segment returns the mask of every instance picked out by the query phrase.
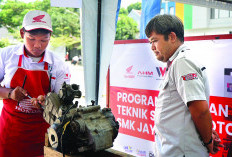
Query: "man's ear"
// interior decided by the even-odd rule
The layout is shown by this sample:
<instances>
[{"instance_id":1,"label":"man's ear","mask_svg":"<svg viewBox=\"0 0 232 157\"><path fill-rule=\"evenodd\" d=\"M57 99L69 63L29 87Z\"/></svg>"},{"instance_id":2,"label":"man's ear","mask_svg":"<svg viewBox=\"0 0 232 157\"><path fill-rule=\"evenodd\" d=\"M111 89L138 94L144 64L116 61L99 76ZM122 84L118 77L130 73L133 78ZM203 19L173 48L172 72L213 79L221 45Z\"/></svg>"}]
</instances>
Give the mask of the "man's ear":
<instances>
[{"instance_id":1,"label":"man's ear","mask_svg":"<svg viewBox=\"0 0 232 157\"><path fill-rule=\"evenodd\" d=\"M21 38L24 39L24 33L25 35L23 28L21 28L20 31Z\"/></svg>"},{"instance_id":2,"label":"man's ear","mask_svg":"<svg viewBox=\"0 0 232 157\"><path fill-rule=\"evenodd\" d=\"M169 37L173 43L174 42L177 40L177 36L176 36L175 32L171 32L169 35Z\"/></svg>"}]
</instances>

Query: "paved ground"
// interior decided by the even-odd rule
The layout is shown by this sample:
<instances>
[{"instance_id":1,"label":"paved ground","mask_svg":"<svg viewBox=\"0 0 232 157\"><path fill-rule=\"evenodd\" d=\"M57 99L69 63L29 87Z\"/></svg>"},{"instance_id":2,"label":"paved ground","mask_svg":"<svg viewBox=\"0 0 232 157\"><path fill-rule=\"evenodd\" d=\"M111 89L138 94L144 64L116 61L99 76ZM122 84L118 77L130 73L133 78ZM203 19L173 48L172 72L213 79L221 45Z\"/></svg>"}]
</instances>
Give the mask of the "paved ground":
<instances>
[{"instance_id":1,"label":"paved ground","mask_svg":"<svg viewBox=\"0 0 232 157\"><path fill-rule=\"evenodd\" d=\"M85 95L84 78L84 73L83 66L81 65L73 65L69 62L66 63L69 65L69 66L71 74L71 84L76 83L74 84L80 85L80 89L82 93L82 98L80 99L78 99L80 105L84 106L86 105L85 102ZM106 103L106 95L107 94L103 93L103 99L101 100L101 104L99 104L103 106L101 107L104 107ZM91 104L86 104L89 105ZM104 90L106 90L105 88Z\"/></svg>"},{"instance_id":2,"label":"paved ground","mask_svg":"<svg viewBox=\"0 0 232 157\"><path fill-rule=\"evenodd\" d=\"M68 63L66 60L67 65L68 64L71 74L71 84L76 83L74 84L80 85L80 89L83 90L84 90L84 70L82 65L76 65L78 64L74 65L70 63L72 62L68 61Z\"/></svg>"},{"instance_id":3,"label":"paved ground","mask_svg":"<svg viewBox=\"0 0 232 157\"><path fill-rule=\"evenodd\" d=\"M67 61L69 62L65 62L69 65L71 76L71 78L70 83L72 84L76 84L80 86L80 90L84 93L84 73L83 66L81 65L74 65L70 63L72 62Z\"/></svg>"},{"instance_id":4,"label":"paved ground","mask_svg":"<svg viewBox=\"0 0 232 157\"><path fill-rule=\"evenodd\" d=\"M84 98L85 93L84 80L84 73L83 66L81 65L74 65L70 63L72 62L67 61L69 62L65 62L69 65L71 76L71 78L70 83L72 84L76 84L80 86L80 89L82 93L82 97L79 99L76 100L80 102L78 103L83 106L85 105L85 96Z\"/></svg>"}]
</instances>

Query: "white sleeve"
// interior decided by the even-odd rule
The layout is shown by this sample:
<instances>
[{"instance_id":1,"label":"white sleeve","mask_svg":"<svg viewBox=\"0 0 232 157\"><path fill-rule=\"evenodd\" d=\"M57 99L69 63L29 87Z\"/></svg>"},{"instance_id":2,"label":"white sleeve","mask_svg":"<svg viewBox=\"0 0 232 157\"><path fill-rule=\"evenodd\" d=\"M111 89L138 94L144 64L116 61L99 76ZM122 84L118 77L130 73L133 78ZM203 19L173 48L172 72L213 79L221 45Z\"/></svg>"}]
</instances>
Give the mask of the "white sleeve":
<instances>
[{"instance_id":1,"label":"white sleeve","mask_svg":"<svg viewBox=\"0 0 232 157\"><path fill-rule=\"evenodd\" d=\"M5 64L4 63L5 57L4 53L5 55L4 50L5 49L0 49L0 81L1 83L4 78L5 70Z\"/></svg>"},{"instance_id":2,"label":"white sleeve","mask_svg":"<svg viewBox=\"0 0 232 157\"><path fill-rule=\"evenodd\" d=\"M185 58L180 58L182 59L178 59L173 66L174 66L175 71L173 71L177 90L182 99L185 103L187 106L187 102L193 101L196 100L207 100L206 96L205 87L204 80L205 82L203 75L202 77L202 72L200 67L197 67L197 65L191 61Z\"/></svg>"},{"instance_id":3,"label":"white sleeve","mask_svg":"<svg viewBox=\"0 0 232 157\"><path fill-rule=\"evenodd\" d=\"M71 75L70 72L69 67L64 61L62 64L60 63L59 67L56 73L57 73L56 78L56 82L54 88L54 92L58 93L61 88L63 83L66 82L68 84L70 84L70 79Z\"/></svg>"}]
</instances>

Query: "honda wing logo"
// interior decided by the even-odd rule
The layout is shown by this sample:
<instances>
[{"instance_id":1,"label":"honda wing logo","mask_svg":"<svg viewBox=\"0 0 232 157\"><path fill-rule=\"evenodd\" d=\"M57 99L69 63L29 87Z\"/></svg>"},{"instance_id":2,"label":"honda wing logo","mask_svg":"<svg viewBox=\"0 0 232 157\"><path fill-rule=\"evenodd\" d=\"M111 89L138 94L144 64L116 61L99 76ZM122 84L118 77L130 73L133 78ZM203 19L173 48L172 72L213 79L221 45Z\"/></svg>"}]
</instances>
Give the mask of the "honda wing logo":
<instances>
[{"instance_id":1,"label":"honda wing logo","mask_svg":"<svg viewBox=\"0 0 232 157\"><path fill-rule=\"evenodd\" d=\"M130 66L127 68L126 69L126 74L123 76L126 78L135 78L135 76L132 71L133 67L133 66L134 65Z\"/></svg>"},{"instance_id":2,"label":"honda wing logo","mask_svg":"<svg viewBox=\"0 0 232 157\"><path fill-rule=\"evenodd\" d=\"M126 72L129 74L133 73L131 71L133 67L133 65L129 67L126 69Z\"/></svg>"},{"instance_id":3,"label":"honda wing logo","mask_svg":"<svg viewBox=\"0 0 232 157\"><path fill-rule=\"evenodd\" d=\"M38 22L46 23L47 22L41 20L43 19L45 15L40 15L33 18L33 21L34 19L33 23Z\"/></svg>"}]
</instances>

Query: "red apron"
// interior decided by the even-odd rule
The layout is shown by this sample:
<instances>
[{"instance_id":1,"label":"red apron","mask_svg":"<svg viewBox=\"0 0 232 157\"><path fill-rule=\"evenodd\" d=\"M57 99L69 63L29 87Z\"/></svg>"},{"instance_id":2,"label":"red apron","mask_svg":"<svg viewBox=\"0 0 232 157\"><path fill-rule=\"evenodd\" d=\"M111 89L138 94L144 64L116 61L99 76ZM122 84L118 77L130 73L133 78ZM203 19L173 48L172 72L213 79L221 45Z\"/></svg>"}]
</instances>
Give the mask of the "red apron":
<instances>
[{"instance_id":1,"label":"red apron","mask_svg":"<svg viewBox=\"0 0 232 157\"><path fill-rule=\"evenodd\" d=\"M44 155L44 148L45 134L49 125L43 118L43 110L35 108L30 102L29 98L25 97L17 106L17 101L10 99L4 99L2 111L0 119L0 157L32 157ZM27 70L22 68L22 54L19 58L18 67L12 79L10 84L11 88L15 88L18 86L22 86L24 80L25 74L27 77L24 87L27 91L30 96L36 98L40 95L46 95L49 91L49 79L47 69L48 71L48 64L46 61L44 64L44 70Z\"/></svg>"}]
</instances>

